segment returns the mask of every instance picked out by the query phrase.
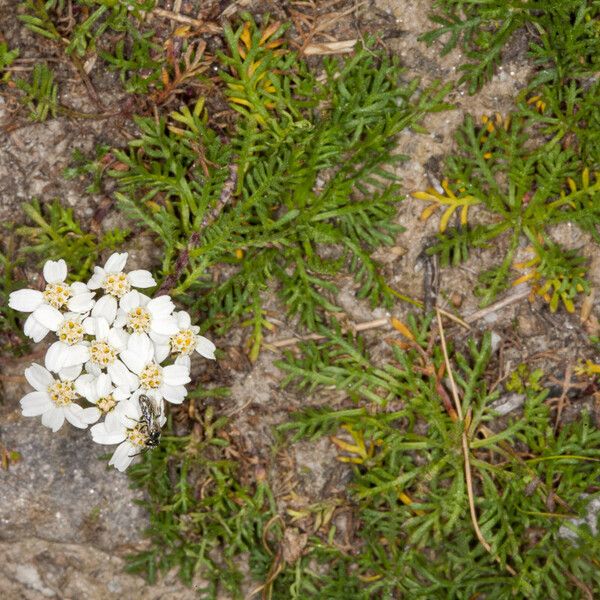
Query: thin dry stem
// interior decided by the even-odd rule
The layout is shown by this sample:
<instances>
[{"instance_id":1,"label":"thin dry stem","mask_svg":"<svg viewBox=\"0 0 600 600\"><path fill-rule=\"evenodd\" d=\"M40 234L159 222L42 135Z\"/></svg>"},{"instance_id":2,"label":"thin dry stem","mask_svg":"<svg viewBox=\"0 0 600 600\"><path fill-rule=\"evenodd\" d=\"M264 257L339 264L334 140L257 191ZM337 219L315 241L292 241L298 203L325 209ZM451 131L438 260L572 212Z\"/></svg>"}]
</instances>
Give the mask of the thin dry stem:
<instances>
[{"instance_id":1,"label":"thin dry stem","mask_svg":"<svg viewBox=\"0 0 600 600\"><path fill-rule=\"evenodd\" d=\"M479 526L475 504L470 459L470 452L466 428L467 423L464 423L462 434L462 448L464 460L464 467L470 513L471 518L474 530L479 541L489 554L491 554L498 563L501 562L498 556L494 556L490 545L485 538ZM441 344L446 368L451 384L451 388L453 399L459 419L462 420L462 409L448 354L440 311L436 306L436 314ZM504 567L512 576L516 575L516 571L508 564ZM470 421L471 412L469 409L466 422Z\"/></svg>"}]
</instances>

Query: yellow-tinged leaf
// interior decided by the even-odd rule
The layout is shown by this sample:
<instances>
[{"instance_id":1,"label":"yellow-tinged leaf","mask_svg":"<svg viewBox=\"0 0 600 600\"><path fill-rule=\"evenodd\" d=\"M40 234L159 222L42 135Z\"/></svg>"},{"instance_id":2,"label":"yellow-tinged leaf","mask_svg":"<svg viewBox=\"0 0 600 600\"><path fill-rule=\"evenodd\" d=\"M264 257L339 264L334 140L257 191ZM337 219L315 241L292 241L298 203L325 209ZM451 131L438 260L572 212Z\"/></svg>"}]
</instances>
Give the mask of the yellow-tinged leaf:
<instances>
[{"instance_id":1,"label":"yellow-tinged leaf","mask_svg":"<svg viewBox=\"0 0 600 600\"><path fill-rule=\"evenodd\" d=\"M414 198L427 201L431 201L438 202L439 200L439 195L431 194L435 190L430 189L427 191L418 191L411 194Z\"/></svg>"},{"instance_id":2,"label":"yellow-tinged leaf","mask_svg":"<svg viewBox=\"0 0 600 600\"><path fill-rule=\"evenodd\" d=\"M157 203L153 201L149 200L147 201L146 202L146 206L151 210L154 212L158 212L161 210L161 206Z\"/></svg>"},{"instance_id":3,"label":"yellow-tinged leaf","mask_svg":"<svg viewBox=\"0 0 600 600\"><path fill-rule=\"evenodd\" d=\"M398 497L404 505L410 506L412 503L413 505L413 500L406 494L404 492L400 491L399 493L398 491ZM419 516L422 516L426 514L426 512L420 509L413 509L415 513Z\"/></svg>"},{"instance_id":4,"label":"yellow-tinged leaf","mask_svg":"<svg viewBox=\"0 0 600 600\"><path fill-rule=\"evenodd\" d=\"M168 72L164 67L161 72L161 80L163 84L163 85L168 86L169 84L169 76Z\"/></svg>"},{"instance_id":5,"label":"yellow-tinged leaf","mask_svg":"<svg viewBox=\"0 0 600 600\"><path fill-rule=\"evenodd\" d=\"M465 204L462 208L461 210L461 214L460 219L461 225L466 226L468 222L468 211L469 205Z\"/></svg>"},{"instance_id":6,"label":"yellow-tinged leaf","mask_svg":"<svg viewBox=\"0 0 600 600\"><path fill-rule=\"evenodd\" d=\"M451 189L450 189L448 180L444 179L441 183L442 187L449 198L455 198L455 195Z\"/></svg>"},{"instance_id":7,"label":"yellow-tinged leaf","mask_svg":"<svg viewBox=\"0 0 600 600\"><path fill-rule=\"evenodd\" d=\"M251 25L249 21L245 21L242 32L240 36L240 40L242 41L248 50L250 49L252 44L251 37Z\"/></svg>"},{"instance_id":8,"label":"yellow-tinged leaf","mask_svg":"<svg viewBox=\"0 0 600 600\"><path fill-rule=\"evenodd\" d=\"M407 326L398 319L393 316L390 321L393 328L400 332L403 336L410 340L414 341L414 336Z\"/></svg>"},{"instance_id":9,"label":"yellow-tinged leaf","mask_svg":"<svg viewBox=\"0 0 600 600\"><path fill-rule=\"evenodd\" d=\"M588 167L584 168L584 169L582 173L582 187L586 190L589 186L589 169Z\"/></svg>"},{"instance_id":10,"label":"yellow-tinged leaf","mask_svg":"<svg viewBox=\"0 0 600 600\"><path fill-rule=\"evenodd\" d=\"M489 159L493 156L492 152L487 152L483 154L483 158L487 160L488 159Z\"/></svg>"},{"instance_id":11,"label":"yellow-tinged leaf","mask_svg":"<svg viewBox=\"0 0 600 600\"><path fill-rule=\"evenodd\" d=\"M229 100L234 103L246 106L250 108L252 108L252 104L247 100L243 98L231 97L230 96Z\"/></svg>"},{"instance_id":12,"label":"yellow-tinged leaf","mask_svg":"<svg viewBox=\"0 0 600 600\"><path fill-rule=\"evenodd\" d=\"M564 305L566 309L569 313L573 313L575 309L574 304L571 298L569 298L564 292L561 296Z\"/></svg>"},{"instance_id":13,"label":"yellow-tinged leaf","mask_svg":"<svg viewBox=\"0 0 600 600\"><path fill-rule=\"evenodd\" d=\"M242 259L244 255L244 251L241 249L236 249L235 251L235 255L237 259Z\"/></svg>"},{"instance_id":14,"label":"yellow-tinged leaf","mask_svg":"<svg viewBox=\"0 0 600 600\"><path fill-rule=\"evenodd\" d=\"M190 26L188 25L183 25L176 28L173 35L176 37L187 37L187 35L190 31Z\"/></svg>"},{"instance_id":15,"label":"yellow-tinged leaf","mask_svg":"<svg viewBox=\"0 0 600 600\"><path fill-rule=\"evenodd\" d=\"M271 37L279 28L282 22L276 21L270 25L263 30L259 43L259 45L263 45L267 40L270 36ZM278 40L274 41L282 43L283 40Z\"/></svg>"},{"instance_id":16,"label":"yellow-tinged leaf","mask_svg":"<svg viewBox=\"0 0 600 600\"><path fill-rule=\"evenodd\" d=\"M363 575L358 575L358 577L361 581L366 582L373 582L378 580L382 578L382 575L377 574L379 575L373 575L369 576Z\"/></svg>"},{"instance_id":17,"label":"yellow-tinged leaf","mask_svg":"<svg viewBox=\"0 0 600 600\"><path fill-rule=\"evenodd\" d=\"M447 208L440 220L439 230L442 234L446 229L448 225L450 219L452 215L457 207L456 205Z\"/></svg>"},{"instance_id":18,"label":"yellow-tinged leaf","mask_svg":"<svg viewBox=\"0 0 600 600\"><path fill-rule=\"evenodd\" d=\"M353 444L339 438L333 436L329 439L337 446L341 449L353 454L359 455L365 460L368 456L365 447Z\"/></svg>"},{"instance_id":19,"label":"yellow-tinged leaf","mask_svg":"<svg viewBox=\"0 0 600 600\"><path fill-rule=\"evenodd\" d=\"M520 277L512 283L512 286L517 286L523 283L532 279L536 278L536 272L532 271Z\"/></svg>"},{"instance_id":20,"label":"yellow-tinged leaf","mask_svg":"<svg viewBox=\"0 0 600 600\"><path fill-rule=\"evenodd\" d=\"M340 462L356 464L363 464L365 459L357 457L337 456L337 460Z\"/></svg>"},{"instance_id":21,"label":"yellow-tinged leaf","mask_svg":"<svg viewBox=\"0 0 600 600\"><path fill-rule=\"evenodd\" d=\"M430 218L433 213L437 210L438 206L437 204L432 204L428 206L421 212L420 219L421 221L425 221Z\"/></svg>"},{"instance_id":22,"label":"yellow-tinged leaf","mask_svg":"<svg viewBox=\"0 0 600 600\"><path fill-rule=\"evenodd\" d=\"M568 185L572 193L577 191L577 187L575 181L570 177L568 177L567 180Z\"/></svg>"}]
</instances>

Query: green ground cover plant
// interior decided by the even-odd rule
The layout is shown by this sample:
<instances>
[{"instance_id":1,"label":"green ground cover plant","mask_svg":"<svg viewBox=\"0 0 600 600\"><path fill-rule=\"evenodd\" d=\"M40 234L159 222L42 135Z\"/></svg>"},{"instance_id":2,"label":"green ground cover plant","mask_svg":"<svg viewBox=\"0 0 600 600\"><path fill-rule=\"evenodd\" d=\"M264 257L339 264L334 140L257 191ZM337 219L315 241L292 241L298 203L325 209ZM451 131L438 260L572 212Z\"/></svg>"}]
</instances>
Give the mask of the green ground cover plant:
<instances>
[{"instance_id":1,"label":"green ground cover plant","mask_svg":"<svg viewBox=\"0 0 600 600\"><path fill-rule=\"evenodd\" d=\"M484 598L582 598L599 584L597 568L598 539L587 526L576 526L571 518L585 514L589 502L596 497L600 465L600 435L587 414L557 431L545 400L549 392L539 383L541 372L524 373L521 389L525 396L522 412L499 419L496 410L502 389L489 387L493 356L489 333L479 341L469 340L464 351L450 349L448 363L429 321L410 320L408 341L391 346L387 362L373 362L362 339L337 330L325 332L328 341L304 343L300 357L290 354L278 366L289 375L285 381L313 390L329 385L345 391L356 408L305 410L281 428L291 432L294 440L342 433L346 442L337 441L342 460L353 465L353 479L347 491L361 525L355 552L348 554L327 547L335 559L331 573L316 575L302 569L306 597L344 597L330 592L339 582L338 564L343 562L344 582L356 597ZM452 373L461 407L454 405L442 382ZM484 542L478 539L469 507L469 484L473 489L473 505ZM465 463L465 438L470 462Z\"/></svg>"},{"instance_id":2,"label":"green ground cover plant","mask_svg":"<svg viewBox=\"0 0 600 600\"><path fill-rule=\"evenodd\" d=\"M581 521L599 494L600 436L588 412L560 425L549 405L545 375L522 364L502 387L494 384L496 363L489 334L475 335L465 344L449 342L447 357L431 316L412 318L385 352L371 353L371 340L346 332L338 322L337 273L354 277L359 298L389 309L404 296L389 286L372 252L393 243L402 230L395 218L404 190L393 168L406 158L396 152L396 135L408 129L419 135L427 113L450 108L443 100L452 84L424 89L369 38L349 56L309 64L288 47L287 25L246 15L223 29L223 51L208 55L205 44L182 27L167 35L147 26L145 16L156 3L106 0L26 0L20 4L23 25L54 43L86 81L82 65L93 57L114 71L133 102L128 106L138 131L126 148L98 147L95 158L76 157L66 176L89 175L91 193L110 180L116 207L128 225L107 232L80 222L60 202L25 205L26 225L7 229L2 241L3 277L0 292L0 331L7 351L17 354L26 348L16 316L6 302L27 259L65 258L75 279L85 278L103 250L123 248L137 234L151 240L161 258L154 272L160 290L169 292L218 335L242 326L250 359L257 359L271 325L267 292L274 290L292 323L322 336L322 341L304 343L278 363L286 386L308 394L335 388L342 396L338 407L318 406L298 412L275 432L276 446L328 437L352 475L346 491L307 508L315 525L304 531L298 524L300 513L283 509L264 472L251 480L224 418L213 414L211 399L223 398L225 390L195 390L192 410L172 411L169 434L131 470L132 484L145 492L150 548L129 558L129 569L151 580L175 567L186 584L199 574L207 583L198 596L215 600L222 592L241 599L249 592L271 599L472 598L588 598L599 585L597 530ZM600 4L596 1L438 0L432 19L438 28L421 36L427 44L442 40L444 53L459 45L467 57L461 80L473 94L488 82L513 36L525 34L535 73L510 114L465 119L446 162L442 187L414 194L427 203L422 218L440 212L439 236L428 251L455 265L492 244L505 249L496 266L480 275L476 291L487 305L512 284L527 281L552 310L574 311L578 294L590 291L584 256L555 242L552 227L571 222L597 243L600 239L600 124L598 66ZM42 62L25 78L10 71L20 53L0 41L0 86L19 100L31 120L93 117L62 106L57 74ZM502 416L497 408L506 392L524 395L522 409ZM344 510L356 525L348 542L332 518ZM290 539L301 539L300 551L286 554ZM514 264L525 242L531 258Z\"/></svg>"},{"instance_id":3,"label":"green ground cover plant","mask_svg":"<svg viewBox=\"0 0 600 600\"><path fill-rule=\"evenodd\" d=\"M532 61L540 70L529 83L531 89L543 84L555 89L571 79L585 79L593 77L599 68L600 44L600 4L595 0L550 0L542 2L535 0L436 0L431 18L437 28L422 35L420 39L430 45L440 39L444 55L457 47L461 48L467 60L459 69L464 72L458 82L467 84L471 95L480 89L493 75L502 58L502 52L514 39L517 32L527 35L528 51Z\"/></svg>"}]
</instances>

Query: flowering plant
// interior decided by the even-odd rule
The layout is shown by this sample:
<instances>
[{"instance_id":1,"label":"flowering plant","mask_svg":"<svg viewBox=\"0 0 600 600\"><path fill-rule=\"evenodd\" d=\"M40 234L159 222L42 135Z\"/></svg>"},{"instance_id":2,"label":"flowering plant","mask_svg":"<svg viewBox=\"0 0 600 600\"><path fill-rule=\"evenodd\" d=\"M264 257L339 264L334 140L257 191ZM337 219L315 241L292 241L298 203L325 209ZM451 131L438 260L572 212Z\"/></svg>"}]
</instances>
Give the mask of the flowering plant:
<instances>
[{"instance_id":1,"label":"flowering plant","mask_svg":"<svg viewBox=\"0 0 600 600\"><path fill-rule=\"evenodd\" d=\"M34 363L25 370L25 377L34 389L20 400L23 416L41 416L42 424L57 432L66 421L83 430L91 425L92 440L101 444L119 444L109 463L122 472L127 468L135 455L157 444L165 421L164 402L181 404L187 393L186 384L190 382L190 355L195 351L207 358L214 359L215 346L210 340L198 334L199 328L191 324L190 316L184 311L175 312L175 305L167 294L151 298L137 290L154 287L156 283L150 272L145 270L124 271L128 253L113 253L102 268L97 266L87 285L81 282L67 283L67 266L64 260L46 262L43 269L45 290L23 289L10 293L9 307L30 314L24 323L24 332L36 342L43 340L50 331L57 337L46 352L44 366Z\"/></svg>"}]
</instances>

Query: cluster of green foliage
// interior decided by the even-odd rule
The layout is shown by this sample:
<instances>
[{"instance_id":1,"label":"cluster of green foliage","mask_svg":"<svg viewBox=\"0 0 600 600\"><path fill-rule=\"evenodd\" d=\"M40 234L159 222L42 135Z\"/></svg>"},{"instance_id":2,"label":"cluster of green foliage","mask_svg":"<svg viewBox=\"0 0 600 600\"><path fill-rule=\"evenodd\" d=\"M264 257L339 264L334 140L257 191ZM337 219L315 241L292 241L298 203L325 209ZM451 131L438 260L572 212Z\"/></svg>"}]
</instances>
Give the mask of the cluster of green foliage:
<instances>
[{"instance_id":1,"label":"cluster of green foliage","mask_svg":"<svg viewBox=\"0 0 600 600\"><path fill-rule=\"evenodd\" d=\"M443 38L442 54L446 54L456 47L460 47L469 62L460 66L462 73L459 83L467 82L470 94L474 93L490 80L501 60L503 49L514 40L514 35L519 31L527 35L529 54L534 64L539 67L539 71L530 83L531 88L545 83L550 87L561 86L571 79L584 79L594 76L600 67L600 4L595 0L549 0L542 2L535 0L436 0L434 4L435 10L430 18L439 28L422 35L420 39L429 44Z\"/></svg>"},{"instance_id":2,"label":"cluster of green foliage","mask_svg":"<svg viewBox=\"0 0 600 600\"><path fill-rule=\"evenodd\" d=\"M439 191L419 192L416 196L434 203L423 216L429 216L436 205L446 207L440 226L439 242L430 248L430 253L440 253L446 263L458 264L467 258L469 248L486 246L504 233L506 251L500 264L479 276L482 305L489 304L510 282L511 264L520 243L526 238L533 248L533 258L526 266L533 270L525 277L533 280L535 290L548 301L553 312L561 303L570 311L574 310L574 296L589 289L585 276L587 265L580 253L560 247L552 238L552 227L560 223L572 223L599 241L600 193L600 83L597 79L600 51L600 5L597 1L575 0L545 2L494 0L440 0L432 19L441 27L422 36L429 44L448 33L443 49L446 53L460 43L470 62L461 66L464 73L460 82L468 82L470 92L474 93L490 78L501 57L502 48L516 31L528 37L534 72L528 86L518 97L515 111L494 120L486 117L482 126L470 115L456 134L456 150L446 159L444 195ZM467 212L475 204L485 208L481 223L468 227ZM447 230L448 221L458 208L461 212L460 224Z\"/></svg>"},{"instance_id":3,"label":"cluster of green foliage","mask_svg":"<svg viewBox=\"0 0 600 600\"><path fill-rule=\"evenodd\" d=\"M30 30L51 40L65 44L65 52L83 57L90 51L95 51L101 37L106 31L132 33L135 25L131 17L139 21L144 18L144 13L154 7L156 0L76 0L73 4L62 0L23 0L20 5L22 12L20 18ZM61 23L65 30L61 31L56 23Z\"/></svg>"},{"instance_id":4,"label":"cluster of green foliage","mask_svg":"<svg viewBox=\"0 0 600 600\"><path fill-rule=\"evenodd\" d=\"M509 283L515 254L524 236L532 248L533 259L524 266L532 269L526 277L534 281L540 294L546 296L553 311L562 302L569 311L573 311L573 298L590 287L585 277L586 261L579 253L563 248L552 239L551 228L560 223L572 223L600 242L600 177L582 165L580 154L556 141L547 142L543 137L531 139L535 121L531 117L516 114L502 121L476 124L470 116L456 134L457 152L447 158L445 171L448 181L444 195L432 190L416 193L416 197L447 208L442 219L443 229L429 251L439 253L445 263L457 264L467 258L469 247L486 247L501 236L506 239L506 250L497 266L479 275L480 285L476 292L482 296L482 304L489 304ZM467 221L467 210L476 206L486 208L485 221L469 227ZM460 209L462 222L456 227L444 229L449 216Z\"/></svg>"},{"instance_id":5,"label":"cluster of green foliage","mask_svg":"<svg viewBox=\"0 0 600 600\"><path fill-rule=\"evenodd\" d=\"M133 483L146 492L151 548L130 558L130 568L151 578L175 567L187 583L198 574L209 583L202 597L242 596L241 556L266 598L476 598L587 598L599 585L597 536L579 521L598 494L600 435L586 414L573 423L554 426L539 372L519 367L504 389L526 395L522 414L500 418L492 409L503 388L489 390L492 353L489 335L449 352L463 417L454 410L444 377L444 358L428 320L411 320L409 342L391 348L385 360L373 360L362 337L344 334L333 316L337 313L335 277L341 272L355 278L358 297L389 308L398 294L388 286L372 254L379 246L392 244L401 227L393 223L402 188L392 168L404 158L395 153L395 135L408 128L417 132L426 113L444 109L445 87L418 91L418 82L406 80L398 62L366 43L347 58L325 58L320 76L284 44L286 27L265 18L260 29L248 14L236 28L224 27L225 49L217 58L221 82L209 81L203 42L181 30L163 41L144 25L145 13L155 6L155 0L22 0L20 16L27 27L57 44L79 71L91 57L117 71L126 92L141 95L157 113L136 118L139 134L126 149L99 147L95 162L78 161L66 175L92 175L91 191L98 191L107 175L116 182L117 208L158 243L163 257L155 279L193 312L207 315L203 325L220 335L234 325L250 327L250 358L257 358L269 322L264 291L275 288L289 315L326 341L302 344L300 355L290 354L278 366L288 374L285 384L311 391L333 387L347 394L343 408L320 407L301 412L281 428L293 441L330 436L354 474L350 488L330 503L351 511L355 529L351 550L340 545L334 525L314 528L303 551L288 563L280 558L290 520L280 510L265 480L250 484L229 444L225 421L207 411L188 436L168 435L130 471ZM461 68L472 93L490 78L505 45L518 30L526 31L537 72L511 115L478 122L469 116L457 134L457 149L447 160L443 189L419 193L429 204L424 217L443 207L439 237L429 251L454 264L467 258L469 248L506 244L500 264L480 276L478 291L486 304L507 287L519 243L527 239L533 256L520 280L530 280L555 311L561 304L572 311L575 294L588 290L585 260L553 241L551 227L568 221L600 242L600 109L598 1L438 0L434 20L440 27L422 37L430 43L448 33L445 52L460 44L470 62ZM130 232L121 228L102 234L87 232L59 202L42 206L35 201L24 208L31 222L2 240L3 278L0 289L0 330L4 339L20 329L5 300L16 286L14 275L27 252L41 259L65 257L75 278L85 279L102 251L123 246ZM60 105L54 73L40 62L28 80L13 80L33 121L59 115L80 116ZM230 114L218 125L199 91L201 83L229 102ZM0 42L0 83L6 83L18 53ZM475 534L468 482L473 484L474 511L489 552ZM164 109L188 85L194 88L177 110ZM15 259L14 233L22 239L21 258ZM467 211L475 212L480 222L470 228ZM460 226L449 227L452 216L460 214ZM7 345L16 349L22 340L10 338ZM465 438L471 467L465 469Z\"/></svg>"},{"instance_id":6,"label":"cluster of green foliage","mask_svg":"<svg viewBox=\"0 0 600 600\"><path fill-rule=\"evenodd\" d=\"M279 365L288 375L287 381L312 390L333 386L346 392L357 408L313 408L295 415L293 422L282 426L297 438L314 439L344 430L351 433L353 443L342 446L353 455L353 480L347 493L360 526L355 551L348 555L323 541L314 551L321 556L327 548L331 569L314 573L308 566L312 557L307 554L296 581L295 569L275 582L276 598L391 598L404 597L460 599L482 595L488 598L581 598L600 585L597 564L600 549L597 537L589 527L573 519L584 517L590 502L599 496L596 483L600 475L600 434L587 414L555 431L537 371L523 380L526 399L521 413L499 419L493 407L501 392L489 388L492 353L489 333L479 343L469 340L466 354L450 349L451 364L462 408L463 420L442 399L444 357L439 345L432 343L428 320L409 322L413 338L404 350L394 345L385 364L371 359L362 339L338 330L326 331L327 341L303 343L301 357L290 354ZM491 548L489 553L477 539L470 515L462 436L467 439L475 509L483 536ZM293 583L294 594L283 588ZM347 595L339 592L342 581Z\"/></svg>"},{"instance_id":7,"label":"cluster of green foliage","mask_svg":"<svg viewBox=\"0 0 600 600\"><path fill-rule=\"evenodd\" d=\"M100 255L104 250L114 250L120 248L130 232L125 229L115 228L97 235L84 230L73 214L73 209L64 207L57 199L51 204L42 205L35 199L29 204L23 204L23 210L33 224L17 227L16 232L25 243L21 250L22 255L33 254L41 262L50 259L64 258L68 265L71 278L77 281L84 280L89 277L93 265L97 263Z\"/></svg>"},{"instance_id":8,"label":"cluster of green foliage","mask_svg":"<svg viewBox=\"0 0 600 600\"><path fill-rule=\"evenodd\" d=\"M271 517L277 513L274 499L266 481L260 481L250 487L240 482L240 464L227 455L229 443L222 433L226 423L226 418L213 419L212 409L207 408L199 423L199 432L184 436L163 435L161 444L155 451L146 454L145 460L131 468L130 476L134 486L145 491L146 499L139 503L149 512L150 522L146 532L152 543L151 548L129 557L128 570L143 573L152 583L159 572L165 573L176 566L183 582L191 584L195 576L200 575L207 583L206 587L198 591L199 597L216 599L219 592L226 591L235 598L241 598L240 591L243 573L240 569L240 554L250 553L263 563L268 561L269 554L263 547L266 526ZM203 396L216 393L204 391Z\"/></svg>"},{"instance_id":9,"label":"cluster of green foliage","mask_svg":"<svg viewBox=\"0 0 600 600\"><path fill-rule=\"evenodd\" d=\"M331 276L348 266L360 287L358 295L376 304L390 305L393 297L370 253L379 245L392 243L399 227L392 222L401 196L398 181L390 166L403 158L394 153L394 136L407 127L416 128L425 112L443 109L444 89L416 94L417 81L402 83L399 64L367 47L359 47L350 59L325 61L325 80L321 82L293 52L274 48L282 28L265 34L248 20L235 31L224 27L230 55L221 55L229 100L240 115L228 142L213 128L202 101L160 119L142 118L136 120L142 136L131 142L128 151L113 151L120 167L108 173L118 182L117 200L122 211L154 234L165 250L159 280L169 277L174 297L209 316L204 324L220 333L240 321L252 328L252 359L257 356L265 328L270 327L261 297L272 281L279 282L279 293L291 316L298 316L301 323L311 329L326 319L326 313L339 311ZM212 268L218 265L232 265L216 283ZM327 259L319 250L329 248ZM187 260L181 269L182 252Z\"/></svg>"}]
</instances>

